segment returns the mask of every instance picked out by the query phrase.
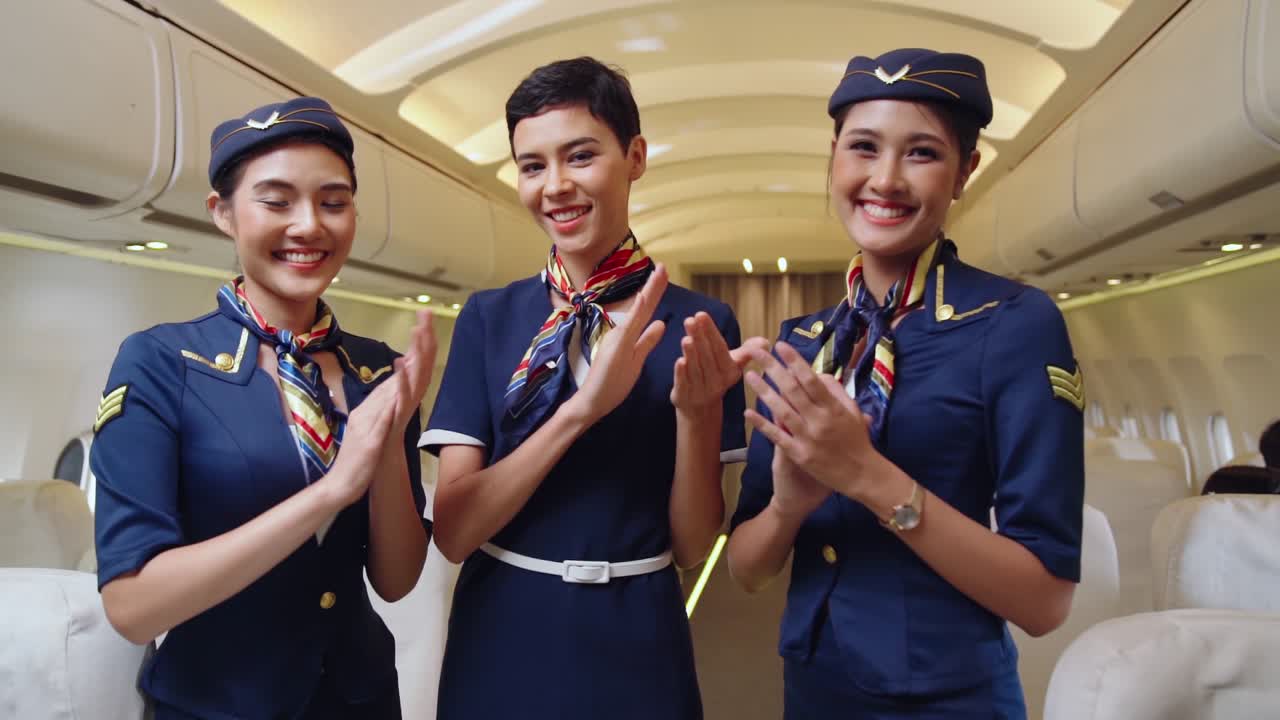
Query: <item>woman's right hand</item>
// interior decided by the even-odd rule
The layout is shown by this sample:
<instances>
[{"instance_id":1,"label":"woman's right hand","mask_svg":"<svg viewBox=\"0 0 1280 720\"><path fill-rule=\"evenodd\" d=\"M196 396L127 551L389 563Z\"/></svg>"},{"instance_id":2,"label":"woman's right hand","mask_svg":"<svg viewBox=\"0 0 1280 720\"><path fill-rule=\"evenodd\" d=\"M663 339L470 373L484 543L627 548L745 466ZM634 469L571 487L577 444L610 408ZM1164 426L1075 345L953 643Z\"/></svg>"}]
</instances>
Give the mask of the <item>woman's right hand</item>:
<instances>
[{"instance_id":1,"label":"woman's right hand","mask_svg":"<svg viewBox=\"0 0 1280 720\"><path fill-rule=\"evenodd\" d=\"M395 424L397 411L397 399L409 393L407 373L398 371L379 386L351 412L348 418L340 451L334 464L321 481L325 483L339 509L347 507L364 495L376 473L384 445L387 441Z\"/></svg>"},{"instance_id":2,"label":"woman's right hand","mask_svg":"<svg viewBox=\"0 0 1280 720\"><path fill-rule=\"evenodd\" d=\"M788 458L782 450L775 447L771 468L774 488L771 504L777 513L790 518L803 519L817 509L832 492Z\"/></svg>"},{"instance_id":3,"label":"woman's right hand","mask_svg":"<svg viewBox=\"0 0 1280 720\"><path fill-rule=\"evenodd\" d=\"M659 342L665 329L663 321L650 321L668 283L665 267L659 263L635 298L626 318L606 334L591 359L590 369L582 387L562 407L581 413L588 424L593 424L617 407L630 393L638 379L647 357Z\"/></svg>"}]
</instances>

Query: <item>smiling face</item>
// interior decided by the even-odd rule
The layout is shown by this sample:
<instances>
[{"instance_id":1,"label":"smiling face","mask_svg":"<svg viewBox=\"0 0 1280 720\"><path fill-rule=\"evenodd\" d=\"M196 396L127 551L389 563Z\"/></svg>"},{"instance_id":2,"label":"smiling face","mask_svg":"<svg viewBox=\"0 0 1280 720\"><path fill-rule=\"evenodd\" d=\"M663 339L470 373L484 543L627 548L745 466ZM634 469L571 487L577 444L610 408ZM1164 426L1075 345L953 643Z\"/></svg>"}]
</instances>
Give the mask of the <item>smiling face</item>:
<instances>
[{"instance_id":1,"label":"smiling face","mask_svg":"<svg viewBox=\"0 0 1280 720\"><path fill-rule=\"evenodd\" d=\"M339 272L351 250L356 229L353 180L346 162L329 148L317 143L282 145L246 161L229 200L213 192L207 201L215 224L234 241L244 274L246 291L254 305L289 307L314 304Z\"/></svg>"},{"instance_id":2,"label":"smiling face","mask_svg":"<svg viewBox=\"0 0 1280 720\"><path fill-rule=\"evenodd\" d=\"M522 202L562 255L576 256L598 262L624 238L628 230L628 204L631 183L644 174L646 147L644 138L636 135L625 149L609 126L592 114L584 104L553 106L538 114L520 120L512 134L512 145L518 169L518 192Z\"/></svg>"},{"instance_id":3,"label":"smiling face","mask_svg":"<svg viewBox=\"0 0 1280 720\"><path fill-rule=\"evenodd\" d=\"M952 201L958 198L979 159L977 151L964 158L955 133L933 109L923 104L897 100L873 100L854 104L847 113L832 148L831 199L849 235L866 254L884 258L913 258L938 236Z\"/></svg>"}]
</instances>

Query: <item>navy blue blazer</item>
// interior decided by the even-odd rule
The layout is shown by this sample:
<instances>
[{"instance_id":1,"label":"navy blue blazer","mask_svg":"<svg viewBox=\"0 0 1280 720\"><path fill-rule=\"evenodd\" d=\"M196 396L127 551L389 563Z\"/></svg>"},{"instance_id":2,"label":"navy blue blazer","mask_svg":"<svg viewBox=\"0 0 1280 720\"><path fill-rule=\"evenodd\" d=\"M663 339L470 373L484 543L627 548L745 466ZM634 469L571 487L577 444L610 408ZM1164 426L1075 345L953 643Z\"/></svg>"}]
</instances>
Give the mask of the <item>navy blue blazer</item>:
<instances>
[{"instance_id":1,"label":"navy blue blazer","mask_svg":"<svg viewBox=\"0 0 1280 720\"><path fill-rule=\"evenodd\" d=\"M1000 533L1025 546L1057 577L1079 580L1083 495L1083 389L1063 318L1055 304L1041 291L964 265L947 241L938 268L928 278L923 309L906 315L896 330L895 383L879 450L912 478L976 522L988 527L993 507ZM829 616L840 659L852 681L867 692L908 695L951 692L979 684L1016 667L1017 654L1004 621L974 602L933 571L863 505L835 493L804 521L795 543L790 587L781 629L780 652L786 658L809 660L820 624ZM753 433L733 528L758 514L771 501L773 444L761 433ZM779 336L811 361L820 348L816 338L831 308L783 323Z\"/></svg>"},{"instance_id":2,"label":"navy blue blazer","mask_svg":"<svg viewBox=\"0 0 1280 720\"><path fill-rule=\"evenodd\" d=\"M109 376L91 453L91 467L97 478L96 533L99 587L122 574L141 569L151 558L169 548L201 542L240 526L304 488L307 482L290 428L286 423L277 381L257 367L259 339L229 317L214 312L189 322L161 325L132 335L123 342ZM290 718L304 708L323 676L347 701L356 702L396 691L393 637L371 606L363 575L367 557L368 513L367 496L340 512L320 545L314 537L251 585L222 603L173 628L141 674L140 688L163 704L201 718ZM350 408L357 406L375 386L391 375L395 352L382 343L343 332L336 354L344 371L343 388ZM413 494L420 516L425 503L415 443L420 430L416 413L403 438Z\"/></svg>"}]
</instances>

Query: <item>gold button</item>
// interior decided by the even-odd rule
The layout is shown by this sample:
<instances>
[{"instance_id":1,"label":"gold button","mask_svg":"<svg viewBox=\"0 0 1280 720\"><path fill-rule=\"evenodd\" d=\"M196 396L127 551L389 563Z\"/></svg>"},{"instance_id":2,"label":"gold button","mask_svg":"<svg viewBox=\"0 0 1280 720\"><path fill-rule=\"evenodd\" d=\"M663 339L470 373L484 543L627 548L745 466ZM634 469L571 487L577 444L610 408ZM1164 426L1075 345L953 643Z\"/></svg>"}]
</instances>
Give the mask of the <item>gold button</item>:
<instances>
[{"instance_id":1,"label":"gold button","mask_svg":"<svg viewBox=\"0 0 1280 720\"><path fill-rule=\"evenodd\" d=\"M948 304L945 304L938 307L936 311L936 317L938 321L945 321L951 318L955 313L954 307Z\"/></svg>"},{"instance_id":2,"label":"gold button","mask_svg":"<svg viewBox=\"0 0 1280 720\"><path fill-rule=\"evenodd\" d=\"M811 328L811 332L815 334L821 333L824 328L824 324L822 320L817 320L812 323Z\"/></svg>"},{"instance_id":3,"label":"gold button","mask_svg":"<svg viewBox=\"0 0 1280 720\"><path fill-rule=\"evenodd\" d=\"M836 564L838 557L836 550L830 545L825 545L822 549L822 554L825 561L829 564Z\"/></svg>"},{"instance_id":4,"label":"gold button","mask_svg":"<svg viewBox=\"0 0 1280 720\"><path fill-rule=\"evenodd\" d=\"M332 592L324 592L320 599L320 607L327 610L333 607L336 603L336 595Z\"/></svg>"},{"instance_id":5,"label":"gold button","mask_svg":"<svg viewBox=\"0 0 1280 720\"><path fill-rule=\"evenodd\" d=\"M229 371L232 367L234 363L233 357L227 353L219 353L215 358L215 364L218 369L225 371Z\"/></svg>"},{"instance_id":6,"label":"gold button","mask_svg":"<svg viewBox=\"0 0 1280 720\"><path fill-rule=\"evenodd\" d=\"M373 373L371 369L367 366L363 366L359 368L359 375L362 381L368 383L373 379Z\"/></svg>"}]
</instances>

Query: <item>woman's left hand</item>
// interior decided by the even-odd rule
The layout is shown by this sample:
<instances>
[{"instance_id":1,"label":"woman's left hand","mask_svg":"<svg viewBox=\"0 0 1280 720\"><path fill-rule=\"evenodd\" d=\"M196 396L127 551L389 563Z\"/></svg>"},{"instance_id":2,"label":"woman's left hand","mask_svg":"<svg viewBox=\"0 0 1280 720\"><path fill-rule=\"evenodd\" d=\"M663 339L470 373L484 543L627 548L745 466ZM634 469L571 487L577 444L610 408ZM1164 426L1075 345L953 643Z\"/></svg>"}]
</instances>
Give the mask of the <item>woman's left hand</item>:
<instances>
[{"instance_id":1,"label":"woman's left hand","mask_svg":"<svg viewBox=\"0 0 1280 720\"><path fill-rule=\"evenodd\" d=\"M798 466L824 485L856 500L869 478L874 476L877 465L886 461L870 440L869 421L833 376L816 374L806 360L785 342L779 342L774 346L779 358L763 350L754 350L751 357L762 368L772 385L755 372L746 373L746 381L772 413L772 422L753 410L746 411L747 420Z\"/></svg>"},{"instance_id":2,"label":"woman's left hand","mask_svg":"<svg viewBox=\"0 0 1280 720\"><path fill-rule=\"evenodd\" d=\"M430 382L435 360L437 345L430 311L420 310L417 315L417 321L411 333L409 346L404 356L395 362L395 371L397 375L403 375L403 383L397 383L397 392L395 426L402 434L414 412L418 411Z\"/></svg>"},{"instance_id":3,"label":"woman's left hand","mask_svg":"<svg viewBox=\"0 0 1280 720\"><path fill-rule=\"evenodd\" d=\"M686 334L681 343L682 357L677 360L674 367L674 377L670 400L677 411L689 416L699 416L720 407L724 394L741 379L743 369L750 360L753 349L761 349L767 345L763 340L752 338L735 350L730 349L711 317L706 312L699 312L683 322Z\"/></svg>"}]
</instances>

